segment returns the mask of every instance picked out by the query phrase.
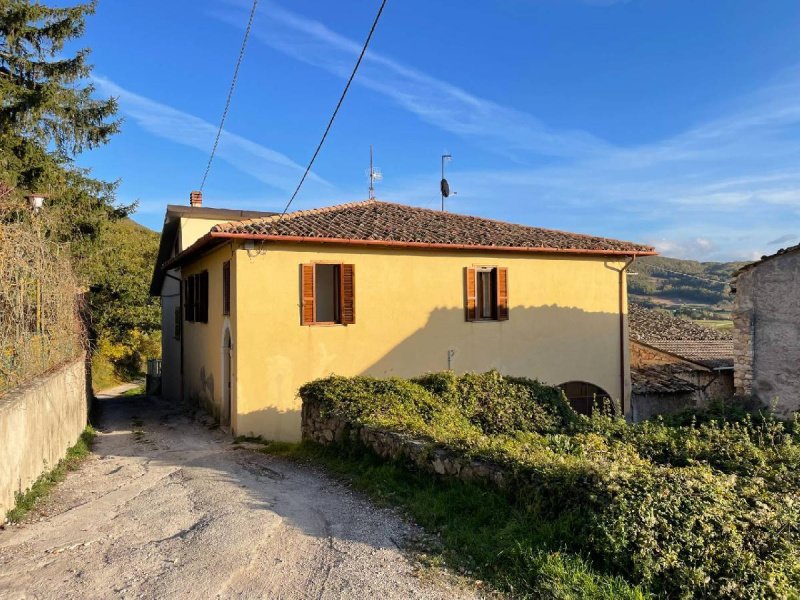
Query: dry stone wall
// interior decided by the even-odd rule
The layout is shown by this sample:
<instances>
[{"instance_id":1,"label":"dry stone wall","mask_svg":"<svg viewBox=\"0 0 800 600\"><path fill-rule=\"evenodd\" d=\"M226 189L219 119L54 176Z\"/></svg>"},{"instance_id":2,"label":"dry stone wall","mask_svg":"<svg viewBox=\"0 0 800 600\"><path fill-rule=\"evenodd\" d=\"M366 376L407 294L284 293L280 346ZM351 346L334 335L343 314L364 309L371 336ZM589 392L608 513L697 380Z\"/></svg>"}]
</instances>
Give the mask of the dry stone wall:
<instances>
[{"instance_id":1,"label":"dry stone wall","mask_svg":"<svg viewBox=\"0 0 800 600\"><path fill-rule=\"evenodd\" d=\"M320 405L314 402L304 401L302 411L302 438L325 445L347 442L360 443L379 456L388 460L409 461L425 472L452 477L471 482L480 482L500 488L505 489L514 481L515 477L511 470L497 464L464 456L452 450L439 447L428 441L416 439L406 435L367 426L355 426L342 419L321 414Z\"/></svg>"}]
</instances>

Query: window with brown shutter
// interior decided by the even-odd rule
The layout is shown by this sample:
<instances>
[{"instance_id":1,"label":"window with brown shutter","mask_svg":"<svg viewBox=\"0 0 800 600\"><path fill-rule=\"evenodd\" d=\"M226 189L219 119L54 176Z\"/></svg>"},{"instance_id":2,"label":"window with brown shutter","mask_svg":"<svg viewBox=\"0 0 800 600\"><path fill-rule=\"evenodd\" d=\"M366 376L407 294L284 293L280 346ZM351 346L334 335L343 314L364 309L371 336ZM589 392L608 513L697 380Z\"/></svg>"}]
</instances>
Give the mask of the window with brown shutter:
<instances>
[{"instance_id":1,"label":"window with brown shutter","mask_svg":"<svg viewBox=\"0 0 800 600\"><path fill-rule=\"evenodd\" d=\"M209 276L208 271L204 271L197 275L198 283L198 305L197 321L203 323L208 323L208 295Z\"/></svg>"},{"instance_id":2,"label":"window with brown shutter","mask_svg":"<svg viewBox=\"0 0 800 600\"><path fill-rule=\"evenodd\" d=\"M184 308L185 320L188 322L197 322L208 323L208 271L203 271L202 273L188 276L184 282L185 293L184 294Z\"/></svg>"},{"instance_id":3,"label":"window with brown shutter","mask_svg":"<svg viewBox=\"0 0 800 600\"><path fill-rule=\"evenodd\" d=\"M230 315L230 294L231 290L230 265L230 261L225 261L223 264L222 279L222 284L223 296L222 300L223 310L223 315Z\"/></svg>"},{"instance_id":4,"label":"window with brown shutter","mask_svg":"<svg viewBox=\"0 0 800 600\"><path fill-rule=\"evenodd\" d=\"M195 303L194 296L195 298L194 276L190 276L185 279L184 284L185 289L184 292L184 302L185 320L192 323L195 319Z\"/></svg>"},{"instance_id":5,"label":"window with brown shutter","mask_svg":"<svg viewBox=\"0 0 800 600\"><path fill-rule=\"evenodd\" d=\"M345 264L314 263L301 265L301 324L305 325L320 324L342 324L346 325L355 323L355 283L354 264Z\"/></svg>"},{"instance_id":6,"label":"window with brown shutter","mask_svg":"<svg viewBox=\"0 0 800 600\"><path fill-rule=\"evenodd\" d=\"M469 321L508 320L509 316L508 291L508 277L507 268L499 267L466 267L465 272L465 319Z\"/></svg>"}]
</instances>

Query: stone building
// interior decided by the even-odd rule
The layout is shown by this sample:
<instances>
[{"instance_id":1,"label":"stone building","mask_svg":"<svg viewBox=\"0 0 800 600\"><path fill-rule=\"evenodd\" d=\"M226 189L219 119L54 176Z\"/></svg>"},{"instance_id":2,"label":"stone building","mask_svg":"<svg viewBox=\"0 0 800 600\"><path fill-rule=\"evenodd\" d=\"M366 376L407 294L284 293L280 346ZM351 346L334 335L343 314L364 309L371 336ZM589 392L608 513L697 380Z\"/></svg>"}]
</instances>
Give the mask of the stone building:
<instances>
[{"instance_id":1,"label":"stone building","mask_svg":"<svg viewBox=\"0 0 800 600\"><path fill-rule=\"evenodd\" d=\"M659 414L667 414L687 409L704 408L713 400L724 400L733 397L733 342L731 332L711 329L661 311L651 310L631 302L629 313L631 380L632 384L630 418L637 422Z\"/></svg>"},{"instance_id":2,"label":"stone building","mask_svg":"<svg viewBox=\"0 0 800 600\"><path fill-rule=\"evenodd\" d=\"M735 276L735 302L733 314L735 348L735 388L737 395L754 399L763 405L771 407L779 417L788 417L800 408L800 244L761 259L740 269Z\"/></svg>"}]
</instances>

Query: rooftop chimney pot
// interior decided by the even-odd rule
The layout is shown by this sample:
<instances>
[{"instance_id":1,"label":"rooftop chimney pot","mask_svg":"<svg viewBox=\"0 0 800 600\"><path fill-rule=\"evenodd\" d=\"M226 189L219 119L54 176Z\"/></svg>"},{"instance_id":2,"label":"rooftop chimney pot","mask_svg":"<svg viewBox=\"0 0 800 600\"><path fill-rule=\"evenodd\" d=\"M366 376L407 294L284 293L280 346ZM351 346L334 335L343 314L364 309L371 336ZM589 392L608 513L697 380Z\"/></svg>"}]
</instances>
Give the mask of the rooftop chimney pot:
<instances>
[{"instance_id":1,"label":"rooftop chimney pot","mask_svg":"<svg viewBox=\"0 0 800 600\"><path fill-rule=\"evenodd\" d=\"M192 191L190 194L190 206L195 207L202 207L202 191Z\"/></svg>"}]
</instances>

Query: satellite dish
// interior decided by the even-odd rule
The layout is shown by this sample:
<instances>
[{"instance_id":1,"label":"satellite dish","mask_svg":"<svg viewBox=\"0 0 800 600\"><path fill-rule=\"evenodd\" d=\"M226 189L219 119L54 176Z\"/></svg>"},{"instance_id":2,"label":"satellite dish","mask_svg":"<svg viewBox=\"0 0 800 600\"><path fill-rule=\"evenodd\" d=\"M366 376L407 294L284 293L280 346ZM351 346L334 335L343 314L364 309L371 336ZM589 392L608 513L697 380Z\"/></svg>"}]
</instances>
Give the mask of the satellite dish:
<instances>
[{"instance_id":1,"label":"satellite dish","mask_svg":"<svg viewBox=\"0 0 800 600\"><path fill-rule=\"evenodd\" d=\"M450 193L450 189L449 184L447 180L443 178L441 181L440 187L441 191L441 195L445 198L449 197Z\"/></svg>"}]
</instances>

